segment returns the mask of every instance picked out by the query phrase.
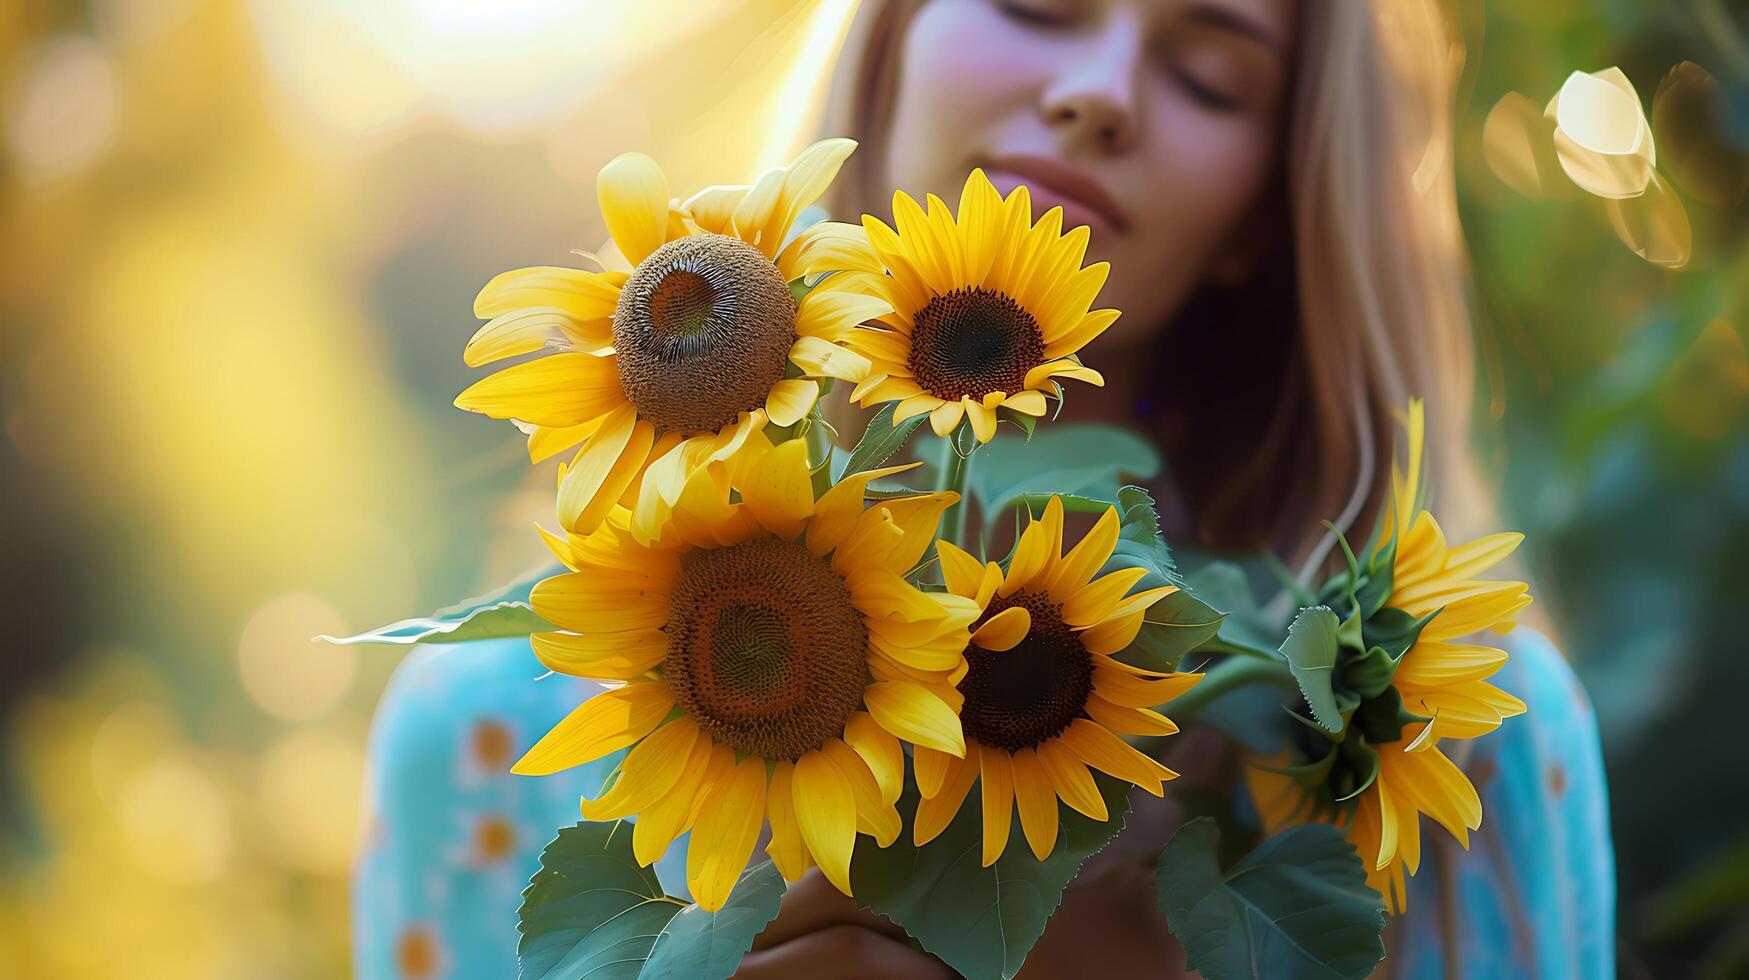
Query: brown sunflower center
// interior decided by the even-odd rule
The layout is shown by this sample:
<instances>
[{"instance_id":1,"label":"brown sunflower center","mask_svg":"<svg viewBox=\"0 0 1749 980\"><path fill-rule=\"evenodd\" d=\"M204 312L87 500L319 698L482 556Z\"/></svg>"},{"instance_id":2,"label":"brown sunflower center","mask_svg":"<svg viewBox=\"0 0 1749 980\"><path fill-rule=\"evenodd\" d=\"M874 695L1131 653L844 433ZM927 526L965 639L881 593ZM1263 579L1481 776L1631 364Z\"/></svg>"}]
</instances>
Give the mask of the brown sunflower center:
<instances>
[{"instance_id":1,"label":"brown sunflower center","mask_svg":"<svg viewBox=\"0 0 1749 980\"><path fill-rule=\"evenodd\" d=\"M1033 747L1062 733L1073 720L1081 716L1092 690L1093 663L1078 635L1063 623L1061 606L1042 594L1020 591L1009 597L994 599L985 614L986 619L1014 606L1026 607L1032 619L1028 635L1016 646L1005 652L991 652L972 644L966 650L969 670L957 687L965 698L961 718L966 738L1010 752Z\"/></svg>"},{"instance_id":2,"label":"brown sunflower center","mask_svg":"<svg viewBox=\"0 0 1749 980\"><path fill-rule=\"evenodd\" d=\"M774 263L751 245L726 235L699 234L668 242L649 255L630 275L621 293L613 321L614 346L621 385L640 415L663 428L689 435L715 432L738 419L740 413L762 407L772 386L783 377L795 335L796 302Z\"/></svg>"},{"instance_id":3,"label":"brown sunflower center","mask_svg":"<svg viewBox=\"0 0 1749 980\"><path fill-rule=\"evenodd\" d=\"M967 395L979 399L992 391L1015 392L1022 390L1027 372L1042 361L1045 346L1037 320L1008 295L978 287L964 287L934 297L914 315L909 366L918 385L935 396L954 402Z\"/></svg>"},{"instance_id":4,"label":"brown sunflower center","mask_svg":"<svg viewBox=\"0 0 1749 980\"><path fill-rule=\"evenodd\" d=\"M712 737L746 754L774 760L795 760L841 734L860 704L869 679L867 664L868 630L844 583L827 562L799 544L767 537L724 548L694 551L687 556L671 599L668 656L662 672L679 706Z\"/></svg>"}]
</instances>

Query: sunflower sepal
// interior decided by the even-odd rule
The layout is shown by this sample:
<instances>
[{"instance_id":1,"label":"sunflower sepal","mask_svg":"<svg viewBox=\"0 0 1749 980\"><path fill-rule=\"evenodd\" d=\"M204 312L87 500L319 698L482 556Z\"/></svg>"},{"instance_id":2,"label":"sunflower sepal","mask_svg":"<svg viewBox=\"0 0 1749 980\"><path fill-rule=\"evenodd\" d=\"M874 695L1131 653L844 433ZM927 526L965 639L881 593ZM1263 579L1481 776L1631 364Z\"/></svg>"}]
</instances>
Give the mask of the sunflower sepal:
<instances>
[{"instance_id":1,"label":"sunflower sepal","mask_svg":"<svg viewBox=\"0 0 1749 980\"><path fill-rule=\"evenodd\" d=\"M1037 417L1016 411L1003 405L997 409L996 414L998 422L1008 422L1014 425L1025 433L1025 442L1030 443L1038 422Z\"/></svg>"},{"instance_id":2,"label":"sunflower sepal","mask_svg":"<svg viewBox=\"0 0 1749 980\"><path fill-rule=\"evenodd\" d=\"M785 884L769 860L746 869L723 908L714 912L666 893L652 869L639 864L632 851L634 825L626 820L586 822L562 830L541 852L540 867L524 891L519 916L517 953L521 976L583 975L608 964L641 976L728 980L757 935L777 914Z\"/></svg>"},{"instance_id":3,"label":"sunflower sepal","mask_svg":"<svg viewBox=\"0 0 1749 980\"><path fill-rule=\"evenodd\" d=\"M1278 649L1280 656L1285 659L1317 724L1329 733L1341 733L1346 726L1336 695L1335 675L1339 654L1340 623L1335 612L1328 605L1302 608L1289 628L1287 637Z\"/></svg>"}]
</instances>

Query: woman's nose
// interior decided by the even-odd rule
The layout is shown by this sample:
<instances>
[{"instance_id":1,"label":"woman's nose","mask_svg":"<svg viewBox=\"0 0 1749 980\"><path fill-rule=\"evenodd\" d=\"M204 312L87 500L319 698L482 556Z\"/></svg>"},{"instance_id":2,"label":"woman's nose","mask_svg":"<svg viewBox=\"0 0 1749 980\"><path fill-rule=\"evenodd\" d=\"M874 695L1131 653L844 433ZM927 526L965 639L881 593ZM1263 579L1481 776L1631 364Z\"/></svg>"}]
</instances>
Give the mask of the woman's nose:
<instances>
[{"instance_id":1,"label":"woman's nose","mask_svg":"<svg viewBox=\"0 0 1749 980\"><path fill-rule=\"evenodd\" d=\"M1065 53L1061 70L1044 90L1041 107L1045 120L1051 127L1064 129L1071 139L1084 141L1107 153L1120 153L1129 147L1137 136L1137 78L1142 52L1142 33L1139 25L1126 18L1114 16L1097 36Z\"/></svg>"}]
</instances>

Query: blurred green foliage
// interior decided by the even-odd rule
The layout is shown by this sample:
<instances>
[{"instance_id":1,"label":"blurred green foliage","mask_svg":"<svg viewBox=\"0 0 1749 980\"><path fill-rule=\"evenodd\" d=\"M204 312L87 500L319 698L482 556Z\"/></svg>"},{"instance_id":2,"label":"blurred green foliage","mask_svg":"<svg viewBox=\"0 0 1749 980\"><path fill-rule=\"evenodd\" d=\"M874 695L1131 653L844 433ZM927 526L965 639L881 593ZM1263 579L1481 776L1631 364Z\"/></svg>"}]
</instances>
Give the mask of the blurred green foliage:
<instances>
[{"instance_id":1,"label":"blurred green foliage","mask_svg":"<svg viewBox=\"0 0 1749 980\"><path fill-rule=\"evenodd\" d=\"M1536 588L1596 706L1603 736L1617 852L1624 973L1660 976L1696 969L1723 976L1749 967L1743 902L1749 834L1736 801L1749 798L1749 768L1729 760L1737 697L1749 684L1740 620L1749 587L1749 358L1749 204L1740 193L1720 204L1682 195L1694 229L1694 256L1685 268L1669 271L1644 262L1616 239L1596 200L1530 201L1505 188L1482 160L1479 129L1488 110L1508 91L1522 91L1540 106L1572 71L1621 66L1648 109L1666 71L1688 59L1717 78L1723 98L1712 132L1725 144L1749 155L1749 6L1721 1L1463 4L1469 66L1458 140L1461 209L1475 270L1479 342L1484 364L1482 445L1504 477L1503 504L1510 524L1526 533Z\"/></svg>"}]
</instances>

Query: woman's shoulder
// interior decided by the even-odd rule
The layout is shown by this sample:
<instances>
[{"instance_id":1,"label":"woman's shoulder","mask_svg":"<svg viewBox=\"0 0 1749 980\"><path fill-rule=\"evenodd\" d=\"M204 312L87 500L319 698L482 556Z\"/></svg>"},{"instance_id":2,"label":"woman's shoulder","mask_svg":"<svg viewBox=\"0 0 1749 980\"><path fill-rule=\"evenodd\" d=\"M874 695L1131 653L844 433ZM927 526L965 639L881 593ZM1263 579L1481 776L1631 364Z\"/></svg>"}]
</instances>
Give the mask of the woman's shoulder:
<instances>
[{"instance_id":1,"label":"woman's shoulder","mask_svg":"<svg viewBox=\"0 0 1749 980\"><path fill-rule=\"evenodd\" d=\"M577 821L577 796L596 792L614 761L612 757L550 777L517 777L508 771L517 758L555 723L601 688L593 683L546 672L524 637L415 648L398 666L378 705L370 737L365 834L355 866L353 890L355 971L364 978L424 975L421 965L455 976L494 976L514 973L517 895L538 867L539 850L558 828Z\"/></svg>"},{"instance_id":2,"label":"woman's shoulder","mask_svg":"<svg viewBox=\"0 0 1749 980\"><path fill-rule=\"evenodd\" d=\"M1524 701L1527 710L1471 744L1461 762L1483 799L1483 822L1463 856L1449 848L1411 882L1408 955L1399 963L1399 976L1437 976L1460 963L1459 975L1537 975L1599 977L1613 975L1615 878L1601 743L1591 703L1566 657L1546 634L1522 626L1505 635L1486 638L1509 652L1509 660L1490 681Z\"/></svg>"}]
</instances>

